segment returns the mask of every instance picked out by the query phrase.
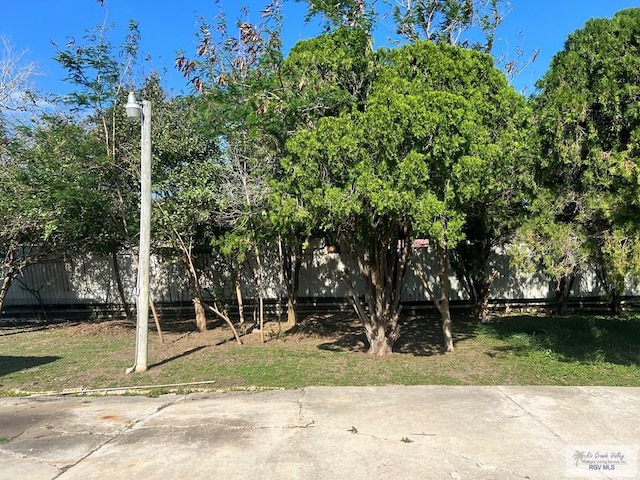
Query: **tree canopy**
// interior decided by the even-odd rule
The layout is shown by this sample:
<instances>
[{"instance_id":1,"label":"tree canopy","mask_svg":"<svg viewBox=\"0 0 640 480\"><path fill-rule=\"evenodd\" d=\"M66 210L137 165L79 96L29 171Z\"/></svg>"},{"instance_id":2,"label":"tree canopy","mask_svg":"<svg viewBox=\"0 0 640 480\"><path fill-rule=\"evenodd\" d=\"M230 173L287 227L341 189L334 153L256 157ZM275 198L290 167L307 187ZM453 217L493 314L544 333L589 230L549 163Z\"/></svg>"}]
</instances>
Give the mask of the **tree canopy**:
<instances>
[{"instance_id":1,"label":"tree canopy","mask_svg":"<svg viewBox=\"0 0 640 480\"><path fill-rule=\"evenodd\" d=\"M390 354L398 337L404 279L412 266L441 315L446 352L453 349L448 281L454 270L476 305L476 317L484 317L493 274L488 259L494 248L511 242L520 267L541 269L555 281L558 297L565 300L578 271L594 269L612 299L619 298L632 275L640 275L639 185L640 121L640 9L623 10L610 19L594 19L570 36L538 85L538 93L527 100L510 86L491 53L505 4L500 0L457 0L397 1L392 10L398 33L410 43L375 51L372 33L379 11L371 1L306 0L309 18L322 17L324 34L297 43L287 54L282 50L280 1L267 3L257 24L250 23L248 14L231 26L222 11L212 22L199 19L195 57L179 54L175 64L194 87L190 95L172 96L164 90L159 72L135 80L131 67L139 61L139 30L135 21L118 51L111 46L106 25L88 32L81 42L70 41L55 55L75 89L64 98L65 112L39 116L38 122L19 128L7 124L5 112L0 112L1 215L5 274L16 275L16 248L26 245L39 247L39 251L111 253L131 247L136 234L138 127L125 122L122 106L127 89L134 89L153 102L154 235L156 251L183 264L192 291L200 331L206 328L199 274L192 252L223 253L230 259L242 319L241 272L249 265L261 309L265 295L267 251L277 252L280 288L288 297L289 320L294 323L300 265L312 235L342 246L355 262L355 271L335 272L347 285L373 354ZM437 261L436 278L427 278L420 254L412 254L415 239L426 240ZM0 105L6 110L8 95L0 90ZM31 71L18 69L19 82Z\"/></svg>"},{"instance_id":2,"label":"tree canopy","mask_svg":"<svg viewBox=\"0 0 640 480\"><path fill-rule=\"evenodd\" d=\"M507 158L517 158L519 128L525 119L524 100L509 87L503 75L494 68L491 57L461 48L428 42L420 42L394 50L377 52L368 51L354 52L358 58L372 58L372 85L363 101L344 107L337 115L321 118L313 128L299 130L288 144L291 155L284 166L307 208L313 211L323 229L334 232L356 254L367 289L368 315L362 306L358 306L373 353L388 353L396 339L400 297L412 238L427 238L444 251L457 245L464 237L465 211L469 204L497 187L491 173L499 174L496 168L508 169Z\"/></svg>"},{"instance_id":3,"label":"tree canopy","mask_svg":"<svg viewBox=\"0 0 640 480\"><path fill-rule=\"evenodd\" d=\"M637 41L640 30L640 9L630 9L619 12L612 19L591 19L584 27L569 36L562 51L554 57L549 70L538 83L539 93L533 101L541 154L541 163L537 173L539 184L552 190L554 200L546 204L560 233L564 225L572 225L575 233L582 232L582 238L578 243L588 250L589 262L598 273L605 287L614 299L623 292L626 274L639 272L640 239L637 221L640 206L638 159L640 135L640 85L637 80L640 67L640 46ZM556 240L559 245L576 245ZM575 255L566 251L567 259Z\"/></svg>"}]
</instances>

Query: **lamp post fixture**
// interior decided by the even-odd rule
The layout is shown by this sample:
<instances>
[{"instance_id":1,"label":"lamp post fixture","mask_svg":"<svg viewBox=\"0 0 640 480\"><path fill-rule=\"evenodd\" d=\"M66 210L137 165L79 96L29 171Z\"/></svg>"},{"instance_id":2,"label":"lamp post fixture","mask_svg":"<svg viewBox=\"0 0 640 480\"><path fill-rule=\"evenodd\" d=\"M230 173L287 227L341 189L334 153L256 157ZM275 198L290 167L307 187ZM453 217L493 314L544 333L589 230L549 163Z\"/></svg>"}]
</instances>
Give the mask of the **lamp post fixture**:
<instances>
[{"instance_id":1,"label":"lamp post fixture","mask_svg":"<svg viewBox=\"0 0 640 480\"><path fill-rule=\"evenodd\" d=\"M141 120L141 188L140 211L140 228L136 310L137 316L135 362L132 368L127 369L127 373L135 372L142 373L147 371L148 355L149 290L151 200L151 101L137 102L134 92L129 92L126 107L127 117Z\"/></svg>"}]
</instances>

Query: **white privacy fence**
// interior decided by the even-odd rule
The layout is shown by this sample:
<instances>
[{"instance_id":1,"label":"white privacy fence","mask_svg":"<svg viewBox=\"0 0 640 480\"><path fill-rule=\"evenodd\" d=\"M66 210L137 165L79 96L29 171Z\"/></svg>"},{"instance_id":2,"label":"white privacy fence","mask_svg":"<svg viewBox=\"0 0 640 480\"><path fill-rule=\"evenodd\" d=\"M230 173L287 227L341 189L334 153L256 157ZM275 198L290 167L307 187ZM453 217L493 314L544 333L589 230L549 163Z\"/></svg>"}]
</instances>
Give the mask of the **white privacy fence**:
<instances>
[{"instance_id":1,"label":"white privacy fence","mask_svg":"<svg viewBox=\"0 0 640 480\"><path fill-rule=\"evenodd\" d=\"M5 300L5 307L39 305L120 304L113 260L108 257L86 256L72 259L61 259L29 267L12 285ZM353 272L358 286L355 264L344 248L341 254L329 253L320 242L305 252L300 273L299 297L330 298L344 298L350 294L342 279L344 269ZM495 253L491 261L492 267L500 272L491 289L491 298L501 300L549 299L554 296L552 285L540 275L524 276L511 269L506 254ZM181 264L165 261L158 257L151 257L151 291L155 301L161 303L191 302L191 296L185 270ZM196 258L200 266L201 282L206 292L214 293L217 298L235 299L234 276L224 259L203 255ZM280 283L279 263L277 253L273 253L263 262L267 267L265 282L267 298L273 299L286 296L286 291ZM124 291L129 303L135 303L136 272L130 255L123 253L118 257ZM576 279L571 296L598 297L606 294L594 275L583 275ZM409 268L403 292L404 302L430 301L420 282ZM421 249L416 252L424 272L437 291L435 260L429 249ZM257 292L253 263L244 266L242 277L242 291L246 299L256 298ZM468 296L453 276L451 282L451 300L465 300ZM624 294L638 296L638 288L630 286Z\"/></svg>"}]
</instances>

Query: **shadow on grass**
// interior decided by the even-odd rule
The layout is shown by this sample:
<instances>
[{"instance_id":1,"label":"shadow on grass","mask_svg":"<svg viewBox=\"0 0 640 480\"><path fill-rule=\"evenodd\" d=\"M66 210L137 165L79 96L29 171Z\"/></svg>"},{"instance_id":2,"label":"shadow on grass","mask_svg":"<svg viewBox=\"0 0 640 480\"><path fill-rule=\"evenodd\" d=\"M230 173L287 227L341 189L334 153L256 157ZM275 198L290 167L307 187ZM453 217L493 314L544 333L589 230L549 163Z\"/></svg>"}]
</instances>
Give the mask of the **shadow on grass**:
<instances>
[{"instance_id":1,"label":"shadow on grass","mask_svg":"<svg viewBox=\"0 0 640 480\"><path fill-rule=\"evenodd\" d=\"M305 318L300 324L295 327L296 333L321 337L331 337L330 341L318 345L319 349L338 352L367 352L368 344L361 322L354 316L341 313L328 315L312 315ZM399 322L400 332L400 337L394 345L394 352L418 356L428 356L442 354L443 340L441 322L438 316L402 316ZM453 326L454 343L475 337L476 332L473 324L467 320L453 319Z\"/></svg>"},{"instance_id":2,"label":"shadow on grass","mask_svg":"<svg viewBox=\"0 0 640 480\"><path fill-rule=\"evenodd\" d=\"M155 368L176 360L182 358L199 351L205 348L209 347L209 345L202 345L197 347L196 347L181 353L165 359L149 366L149 368Z\"/></svg>"},{"instance_id":3,"label":"shadow on grass","mask_svg":"<svg viewBox=\"0 0 640 480\"><path fill-rule=\"evenodd\" d=\"M580 315L569 317L542 317L528 316L506 317L493 324L481 326L483 333L502 341L506 344L487 354L491 356L507 353L519 355L529 355L539 351L555 355L559 361L589 363L599 363L606 362L625 366L640 365L640 317L616 317Z\"/></svg>"},{"instance_id":4,"label":"shadow on grass","mask_svg":"<svg viewBox=\"0 0 640 480\"><path fill-rule=\"evenodd\" d=\"M180 353L168 358L162 360L149 366L149 368L153 368L158 367L179 359L190 355L206 348L220 346L229 343L237 342L236 341L235 337L231 336L232 337L225 338L215 343L210 344L200 345ZM188 333L192 333L189 330ZM174 342L180 340L174 340Z\"/></svg>"},{"instance_id":5,"label":"shadow on grass","mask_svg":"<svg viewBox=\"0 0 640 480\"><path fill-rule=\"evenodd\" d=\"M51 356L36 357L20 356L0 356L0 377L20 371L54 362L61 359L63 357Z\"/></svg>"},{"instance_id":6,"label":"shadow on grass","mask_svg":"<svg viewBox=\"0 0 640 480\"><path fill-rule=\"evenodd\" d=\"M410 354L416 356L429 356L442 354L444 340L442 330L442 322L439 316L429 315L422 315L420 316L410 316L402 319L400 325L400 333L401 335L394 348L395 352ZM452 319L452 332L454 345L462 341L476 337L475 323L466 318L456 317Z\"/></svg>"}]
</instances>

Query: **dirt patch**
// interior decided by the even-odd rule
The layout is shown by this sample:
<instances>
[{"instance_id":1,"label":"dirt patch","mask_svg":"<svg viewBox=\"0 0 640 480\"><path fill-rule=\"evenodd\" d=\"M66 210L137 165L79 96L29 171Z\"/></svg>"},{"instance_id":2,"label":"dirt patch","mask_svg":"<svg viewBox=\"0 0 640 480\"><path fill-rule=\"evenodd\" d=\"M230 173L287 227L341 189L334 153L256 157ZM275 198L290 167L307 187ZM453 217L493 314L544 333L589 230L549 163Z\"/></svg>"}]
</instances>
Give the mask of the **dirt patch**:
<instances>
[{"instance_id":1,"label":"dirt patch","mask_svg":"<svg viewBox=\"0 0 640 480\"><path fill-rule=\"evenodd\" d=\"M51 328L64 328L67 335L71 337L84 336L109 335L118 335L129 334L133 330L135 330L135 324L129 321L123 320L108 320L110 321L90 322L66 323L52 326Z\"/></svg>"},{"instance_id":2,"label":"dirt patch","mask_svg":"<svg viewBox=\"0 0 640 480\"><path fill-rule=\"evenodd\" d=\"M269 342L307 343L321 346L328 350L339 350L357 352L365 352L367 343L361 324L356 315L341 313L311 314L304 317L294 326L271 319L265 323L263 335L255 325L247 325L243 328L237 327L242 343L248 345ZM172 357L193 353L204 348L234 345L236 340L230 328L224 322L209 321L207 332L196 332L194 320L163 320L161 324L162 336L159 335L155 324L151 319L149 329L149 338L150 346L163 352L162 357ZM436 321L424 318L405 317L400 322L400 338L394 349L399 352L421 355L432 355L439 349L440 337ZM135 321L123 320L109 320L107 321L79 322L50 325L50 329L64 329L65 336L74 337L107 336L135 336Z\"/></svg>"}]
</instances>

